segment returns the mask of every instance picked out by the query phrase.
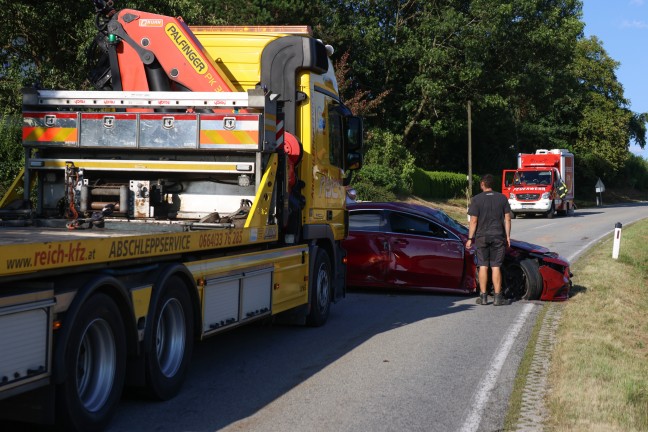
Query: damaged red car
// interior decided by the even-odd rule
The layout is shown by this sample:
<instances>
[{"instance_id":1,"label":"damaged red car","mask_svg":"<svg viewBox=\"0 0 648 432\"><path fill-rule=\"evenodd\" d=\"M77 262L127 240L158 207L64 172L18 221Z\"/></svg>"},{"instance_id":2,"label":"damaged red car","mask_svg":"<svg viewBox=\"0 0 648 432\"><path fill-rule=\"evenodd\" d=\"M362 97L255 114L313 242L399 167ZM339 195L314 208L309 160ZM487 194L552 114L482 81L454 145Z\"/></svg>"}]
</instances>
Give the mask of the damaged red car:
<instances>
[{"instance_id":1,"label":"damaged red car","mask_svg":"<svg viewBox=\"0 0 648 432\"><path fill-rule=\"evenodd\" d=\"M342 244L348 253L347 284L351 287L368 287L471 294L478 291L477 271L474 247L466 250L465 245L469 228L449 217L444 211L416 204L399 202L361 202L348 205L349 217L349 234ZM503 281L502 293L510 299L561 301L568 299L571 286L571 275L568 261L544 247L524 242L512 240L502 267Z\"/></svg>"}]
</instances>

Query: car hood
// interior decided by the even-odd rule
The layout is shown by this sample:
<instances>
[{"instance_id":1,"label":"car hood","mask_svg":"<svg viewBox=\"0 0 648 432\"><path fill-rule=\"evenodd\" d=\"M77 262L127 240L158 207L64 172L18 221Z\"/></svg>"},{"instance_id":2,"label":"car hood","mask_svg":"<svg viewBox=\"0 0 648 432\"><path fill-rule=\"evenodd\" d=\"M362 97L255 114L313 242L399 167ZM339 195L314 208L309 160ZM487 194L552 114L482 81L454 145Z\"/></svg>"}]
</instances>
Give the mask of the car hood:
<instances>
[{"instance_id":1,"label":"car hood","mask_svg":"<svg viewBox=\"0 0 648 432\"><path fill-rule=\"evenodd\" d=\"M547 254L551 252L548 248L538 245L522 241L511 239L511 247L513 248L520 249L528 253L533 253L542 255Z\"/></svg>"}]
</instances>

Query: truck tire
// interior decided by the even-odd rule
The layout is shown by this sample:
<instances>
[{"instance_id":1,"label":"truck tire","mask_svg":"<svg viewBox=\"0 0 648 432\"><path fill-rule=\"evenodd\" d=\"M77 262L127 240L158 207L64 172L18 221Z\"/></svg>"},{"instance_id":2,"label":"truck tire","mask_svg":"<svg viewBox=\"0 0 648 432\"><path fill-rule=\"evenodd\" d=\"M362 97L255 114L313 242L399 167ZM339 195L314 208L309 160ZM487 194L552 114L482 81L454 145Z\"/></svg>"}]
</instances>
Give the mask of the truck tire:
<instances>
[{"instance_id":1,"label":"truck tire","mask_svg":"<svg viewBox=\"0 0 648 432\"><path fill-rule=\"evenodd\" d=\"M316 253L314 271L311 281L310 292L310 310L306 321L307 325L315 327L321 326L327 321L330 309L331 299L332 273L329 255L325 250L320 248Z\"/></svg>"},{"instance_id":2,"label":"truck tire","mask_svg":"<svg viewBox=\"0 0 648 432\"><path fill-rule=\"evenodd\" d=\"M546 216L547 219L553 219L553 218L555 214L555 208L553 203L552 202L550 209L547 211Z\"/></svg>"},{"instance_id":3,"label":"truck tire","mask_svg":"<svg viewBox=\"0 0 648 432\"><path fill-rule=\"evenodd\" d=\"M507 297L528 300L539 300L542 293L543 284L537 261L532 259L525 259L518 262L513 262L505 265L503 269L503 287Z\"/></svg>"},{"instance_id":4,"label":"truck tire","mask_svg":"<svg viewBox=\"0 0 648 432\"><path fill-rule=\"evenodd\" d=\"M106 294L98 293L91 296L81 308L71 328L64 355L66 380L57 387L58 421L66 431L76 431L99 430L106 427L118 406L124 384L126 357L126 342L124 322L115 301Z\"/></svg>"},{"instance_id":5,"label":"truck tire","mask_svg":"<svg viewBox=\"0 0 648 432\"><path fill-rule=\"evenodd\" d=\"M146 379L147 389L153 398L161 400L167 400L178 394L184 382L193 350L193 337L194 321L192 305L186 285L179 276L173 275L166 280L161 289L163 290L155 306L151 324L152 328L148 334L151 339L148 344L150 348L145 355Z\"/></svg>"},{"instance_id":6,"label":"truck tire","mask_svg":"<svg viewBox=\"0 0 648 432\"><path fill-rule=\"evenodd\" d=\"M569 209L569 203L563 203L563 206L562 204L563 209L561 210L557 210L557 215L560 216L564 216L568 215Z\"/></svg>"}]
</instances>

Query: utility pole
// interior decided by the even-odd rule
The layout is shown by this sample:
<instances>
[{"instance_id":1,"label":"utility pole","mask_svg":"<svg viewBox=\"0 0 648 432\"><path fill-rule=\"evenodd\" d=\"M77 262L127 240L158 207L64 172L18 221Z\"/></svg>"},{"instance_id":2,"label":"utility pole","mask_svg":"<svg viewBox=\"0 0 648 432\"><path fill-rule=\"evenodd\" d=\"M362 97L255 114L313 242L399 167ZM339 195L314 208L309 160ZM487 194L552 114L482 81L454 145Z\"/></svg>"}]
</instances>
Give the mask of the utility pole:
<instances>
[{"instance_id":1,"label":"utility pole","mask_svg":"<svg viewBox=\"0 0 648 432\"><path fill-rule=\"evenodd\" d=\"M467 107L468 139L468 173L467 182L468 184L466 189L467 207L468 208L472 194L473 179L472 174L472 142L471 121L472 123L471 114L471 102L469 99L467 103ZM469 221L469 215L468 218Z\"/></svg>"}]
</instances>

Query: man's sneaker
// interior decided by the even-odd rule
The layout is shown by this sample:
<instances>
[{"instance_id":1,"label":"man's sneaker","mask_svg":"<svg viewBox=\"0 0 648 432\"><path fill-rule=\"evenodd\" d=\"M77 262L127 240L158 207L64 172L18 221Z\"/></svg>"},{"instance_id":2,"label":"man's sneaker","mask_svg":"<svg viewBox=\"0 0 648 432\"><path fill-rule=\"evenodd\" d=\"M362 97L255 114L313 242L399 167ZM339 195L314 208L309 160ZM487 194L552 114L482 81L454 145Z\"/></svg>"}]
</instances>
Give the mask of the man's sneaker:
<instances>
[{"instance_id":1,"label":"man's sneaker","mask_svg":"<svg viewBox=\"0 0 648 432\"><path fill-rule=\"evenodd\" d=\"M510 304L508 299L503 298L503 295L500 293L498 293L494 295L494 300L493 305L495 306L506 305Z\"/></svg>"},{"instance_id":2,"label":"man's sneaker","mask_svg":"<svg viewBox=\"0 0 648 432\"><path fill-rule=\"evenodd\" d=\"M479 297L476 299L476 303L479 305L487 305L488 303L488 295L485 293L481 293Z\"/></svg>"}]
</instances>

